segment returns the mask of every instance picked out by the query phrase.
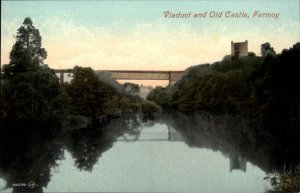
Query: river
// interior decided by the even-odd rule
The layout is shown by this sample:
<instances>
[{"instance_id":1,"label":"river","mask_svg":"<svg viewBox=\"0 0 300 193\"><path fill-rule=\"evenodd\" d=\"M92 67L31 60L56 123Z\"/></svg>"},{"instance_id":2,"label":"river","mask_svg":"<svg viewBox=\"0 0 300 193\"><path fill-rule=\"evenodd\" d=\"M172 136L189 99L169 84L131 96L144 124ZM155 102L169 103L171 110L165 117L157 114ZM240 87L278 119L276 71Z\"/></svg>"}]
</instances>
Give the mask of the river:
<instances>
[{"instance_id":1,"label":"river","mask_svg":"<svg viewBox=\"0 0 300 193\"><path fill-rule=\"evenodd\" d=\"M31 150L30 153L15 156L9 167L0 169L0 189L1 193L24 190L28 191L45 192L190 192L239 193L243 192L262 193L269 187L268 183L263 179L271 170L280 168L279 164L287 160L274 159L273 149L262 144L257 144L257 133L248 127L249 123L239 118L228 116L214 116L206 113L202 113L191 116L184 116L180 114L168 115L162 115L151 121L141 121L140 117L134 116L117 118L112 120L100 129L91 127L74 129L61 134L59 138L52 138L37 146L31 144L25 151ZM29 187L28 182L34 182L34 187ZM9 187L4 189L6 182Z\"/></svg>"}]
</instances>

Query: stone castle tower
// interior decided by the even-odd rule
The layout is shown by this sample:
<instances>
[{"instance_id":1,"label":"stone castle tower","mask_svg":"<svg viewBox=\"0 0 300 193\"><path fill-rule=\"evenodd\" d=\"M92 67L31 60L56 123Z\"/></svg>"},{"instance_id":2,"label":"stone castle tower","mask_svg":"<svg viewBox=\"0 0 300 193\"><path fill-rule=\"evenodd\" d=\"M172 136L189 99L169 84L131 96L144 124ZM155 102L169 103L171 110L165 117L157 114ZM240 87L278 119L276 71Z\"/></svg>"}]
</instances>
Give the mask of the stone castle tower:
<instances>
[{"instance_id":1,"label":"stone castle tower","mask_svg":"<svg viewBox=\"0 0 300 193\"><path fill-rule=\"evenodd\" d=\"M235 42L231 41L231 56L239 57L248 56L248 42L247 40L244 42L239 42L233 43Z\"/></svg>"}]
</instances>

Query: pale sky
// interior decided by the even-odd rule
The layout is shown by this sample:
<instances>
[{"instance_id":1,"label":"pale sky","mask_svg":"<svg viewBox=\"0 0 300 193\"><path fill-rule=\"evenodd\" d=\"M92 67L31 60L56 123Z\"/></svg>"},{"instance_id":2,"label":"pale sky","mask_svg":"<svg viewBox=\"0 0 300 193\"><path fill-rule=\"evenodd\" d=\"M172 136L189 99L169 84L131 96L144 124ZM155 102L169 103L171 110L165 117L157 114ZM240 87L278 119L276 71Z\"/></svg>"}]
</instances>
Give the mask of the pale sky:
<instances>
[{"instance_id":1,"label":"pale sky","mask_svg":"<svg viewBox=\"0 0 300 193\"><path fill-rule=\"evenodd\" d=\"M194 1L123 1L1 1L1 64L9 63L9 53L15 41L13 37L22 23L25 17L31 17L34 25L39 30L42 37L42 45L48 53L48 58L44 61L52 68L72 68L76 65L83 66L89 66L96 70L108 70L112 69L122 70L126 69L135 70L183 70L192 65L215 62L221 60L225 55L230 54L230 41L236 42L248 40L249 50L259 55L261 43L270 42L276 52L281 52L283 48L288 48L299 41L299 0L281 1ZM164 11L176 13L202 13L207 12L206 18L195 18L179 19L165 18ZM279 18L252 18L254 10L264 13L279 13ZM228 18L224 15L226 11L248 13L249 18ZM210 18L209 13L213 11L223 12L222 18Z\"/></svg>"}]
</instances>

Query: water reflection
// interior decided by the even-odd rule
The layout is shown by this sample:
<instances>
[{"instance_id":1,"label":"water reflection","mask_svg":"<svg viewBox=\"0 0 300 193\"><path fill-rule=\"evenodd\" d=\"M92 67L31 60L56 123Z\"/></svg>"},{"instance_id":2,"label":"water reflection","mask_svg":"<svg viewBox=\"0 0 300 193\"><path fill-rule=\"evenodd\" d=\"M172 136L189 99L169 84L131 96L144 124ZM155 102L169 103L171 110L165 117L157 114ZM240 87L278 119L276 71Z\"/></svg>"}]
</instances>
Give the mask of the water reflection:
<instances>
[{"instance_id":1,"label":"water reflection","mask_svg":"<svg viewBox=\"0 0 300 193\"><path fill-rule=\"evenodd\" d=\"M146 141L129 142L117 141L110 150L105 152L100 159L91 172L81 172L72 167L74 160L68 152L64 152L66 158L56 170L52 172L53 176L44 192L59 192L63 190L66 192L160 192L209 192L220 193L224 192L237 193L245 192L254 193L262 193L264 186L263 177L266 175L260 169L248 163L246 173L236 170L231 173L229 171L229 160L223 156L220 152L214 152L208 149L202 148L189 148L184 142L154 141L156 142Z\"/></svg>"},{"instance_id":2,"label":"water reflection","mask_svg":"<svg viewBox=\"0 0 300 193\"><path fill-rule=\"evenodd\" d=\"M127 114L120 117L105 117L106 122L102 123L98 120L95 120L90 124L85 127L73 130L67 138L66 143L66 148L72 155L75 159L75 166L80 169L87 170L92 170L94 165L98 160L99 157L101 157L102 153L106 151L111 148L119 136L127 135L137 140L140 133L140 128L142 124L141 120L139 116L135 114Z\"/></svg>"},{"instance_id":3,"label":"water reflection","mask_svg":"<svg viewBox=\"0 0 300 193\"><path fill-rule=\"evenodd\" d=\"M243 158L237 155L230 155L230 172L232 172L232 170L236 170L235 169L244 171L245 173L246 171L246 167L247 161Z\"/></svg>"},{"instance_id":4,"label":"water reflection","mask_svg":"<svg viewBox=\"0 0 300 193\"><path fill-rule=\"evenodd\" d=\"M172 112L159 117L161 122L165 122L171 127L180 132L187 144L192 147L207 148L217 151L221 151L224 156L229 157L231 161L230 166L230 171L238 168L246 172L245 162L248 161L267 172L271 172L275 170L279 171L286 167L292 167L300 163L300 149L299 132L298 128L290 128L283 125L272 125L271 129L269 127L272 124L268 123L268 128L266 128L261 122L259 125L253 121L243 119L237 116L225 115L213 115L207 112L201 112L190 114L185 114L177 112Z\"/></svg>"},{"instance_id":5,"label":"water reflection","mask_svg":"<svg viewBox=\"0 0 300 193\"><path fill-rule=\"evenodd\" d=\"M4 179L7 183L7 187L14 187L14 192L42 192L42 187L47 185L50 180L50 169L57 165L56 160L62 159L63 151L63 145L60 141L60 136L55 134L58 130L46 131L43 133L36 130L29 130L30 125L25 123L21 126L16 124L11 127L5 127L1 128L0 141L0 177Z\"/></svg>"},{"instance_id":6,"label":"water reflection","mask_svg":"<svg viewBox=\"0 0 300 193\"><path fill-rule=\"evenodd\" d=\"M65 128L51 132L30 132L24 128L2 128L0 138L0 177L7 181L7 188L13 188L13 192L42 192L49 184L47 191L67 191L69 186L78 187L69 191L111 191L115 192L122 191L175 191L199 191L199 183L210 192L239 192L239 187L232 182L228 183L227 178L239 180L242 174L237 175L235 171L241 172L248 176L247 180L253 180L253 187L259 190L263 185L256 180L261 180L264 174L252 167L257 166L268 173L274 169L281 170L283 165L293 165L299 163L299 142L297 136L286 138L287 133L276 134L252 124L252 122L228 115L214 115L204 112L186 115L178 112L159 114L155 120L144 122L143 115L131 114L107 117L93 120L78 120L66 124ZM90 171L91 175L89 185L77 184L75 177L81 170ZM59 185L58 178L66 182L67 186ZM59 166L62 172L58 174L52 171ZM79 171L72 169L64 171L74 164ZM95 184L103 184L104 189L97 189ZM223 187L219 189L213 189L219 182ZM180 181L180 176L184 176L189 182ZM101 158L104 152L108 152L108 158ZM198 148L186 148L182 142L189 146ZM139 185L135 185L133 180L138 181ZM252 188L247 192L255 192ZM87 173L81 173L81 178ZM64 168L60 167L67 164Z\"/></svg>"},{"instance_id":7,"label":"water reflection","mask_svg":"<svg viewBox=\"0 0 300 193\"><path fill-rule=\"evenodd\" d=\"M43 192L42 187L46 187L50 180L50 169L57 166L57 161L63 159L64 151L66 148L75 160L75 166L81 170L86 170L90 171L104 151L110 149L118 137L126 133L137 138L140 132L139 128L142 123L139 115L133 114L125 114L127 115L106 117L100 119L92 120L75 121L75 123L70 122L66 128L62 129L44 132L40 132L36 129L26 129L31 126L22 125L25 127L15 125L12 127L5 127L1 128L0 143L0 177L6 181L6 188L13 188L13 192Z\"/></svg>"}]
</instances>

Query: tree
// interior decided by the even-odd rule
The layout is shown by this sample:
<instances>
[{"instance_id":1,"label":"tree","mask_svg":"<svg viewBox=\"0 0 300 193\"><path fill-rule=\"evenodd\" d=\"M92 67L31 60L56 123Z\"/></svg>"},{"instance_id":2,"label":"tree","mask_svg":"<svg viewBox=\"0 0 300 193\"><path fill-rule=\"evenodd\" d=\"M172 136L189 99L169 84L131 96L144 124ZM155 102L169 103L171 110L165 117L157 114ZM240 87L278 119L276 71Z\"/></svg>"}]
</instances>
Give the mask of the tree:
<instances>
[{"instance_id":1,"label":"tree","mask_svg":"<svg viewBox=\"0 0 300 193\"><path fill-rule=\"evenodd\" d=\"M22 26L18 29L15 42L10 53L10 63L3 66L3 90L5 117L1 122L3 121L6 127L28 129L32 131L38 128L59 128L62 119L65 113L64 102L64 96L59 85L58 79L53 70L43 63L47 56L47 52L41 46L41 37L38 30L33 25L31 20L29 17L25 18Z\"/></svg>"},{"instance_id":2,"label":"tree","mask_svg":"<svg viewBox=\"0 0 300 193\"><path fill-rule=\"evenodd\" d=\"M140 88L138 84L137 84L126 82L123 86L126 92L132 95L138 95L139 91L140 93Z\"/></svg>"},{"instance_id":3,"label":"tree","mask_svg":"<svg viewBox=\"0 0 300 193\"><path fill-rule=\"evenodd\" d=\"M169 96L167 90L169 88L164 88L160 86L158 86L150 92L147 97L147 100L155 102L157 104L165 107L168 106L169 102L170 102L169 100Z\"/></svg>"},{"instance_id":4,"label":"tree","mask_svg":"<svg viewBox=\"0 0 300 193\"><path fill-rule=\"evenodd\" d=\"M25 17L23 24L18 30L16 38L16 42L13 47L11 52L10 53L10 63L13 64L18 64L22 57L19 56L23 56L27 55L32 61L39 62L39 64L43 64L43 60L47 58L47 53L44 48L41 48L41 41L42 39L40 35L39 30L34 28L33 23L29 17Z\"/></svg>"},{"instance_id":5,"label":"tree","mask_svg":"<svg viewBox=\"0 0 300 193\"><path fill-rule=\"evenodd\" d=\"M261 53L262 57L264 57L270 54L270 55L274 55L276 54L273 47L272 48L269 42L267 42L261 45Z\"/></svg>"},{"instance_id":6,"label":"tree","mask_svg":"<svg viewBox=\"0 0 300 193\"><path fill-rule=\"evenodd\" d=\"M98 78L94 71L90 68L84 68L76 66L74 69L74 77L70 84L66 84L66 89L68 96L70 105L71 115L82 115L88 117L96 117L101 115L106 112L104 112L104 103L113 99L113 97L117 95L117 93L115 89L101 81Z\"/></svg>"},{"instance_id":7,"label":"tree","mask_svg":"<svg viewBox=\"0 0 300 193\"><path fill-rule=\"evenodd\" d=\"M255 57L257 55L253 52L249 52L248 55L250 57Z\"/></svg>"}]
</instances>

